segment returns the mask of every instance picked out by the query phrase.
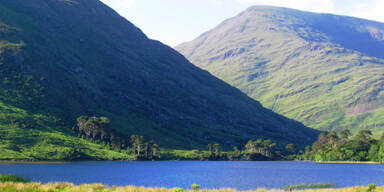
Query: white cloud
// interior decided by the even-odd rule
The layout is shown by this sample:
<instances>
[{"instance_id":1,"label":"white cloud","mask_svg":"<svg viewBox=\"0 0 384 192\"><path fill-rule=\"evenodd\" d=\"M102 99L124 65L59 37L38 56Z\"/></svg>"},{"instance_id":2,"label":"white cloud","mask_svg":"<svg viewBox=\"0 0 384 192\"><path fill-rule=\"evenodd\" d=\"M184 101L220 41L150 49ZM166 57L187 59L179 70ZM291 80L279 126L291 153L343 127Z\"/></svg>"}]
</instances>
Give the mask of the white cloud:
<instances>
[{"instance_id":1,"label":"white cloud","mask_svg":"<svg viewBox=\"0 0 384 192\"><path fill-rule=\"evenodd\" d=\"M350 8L345 10L344 12L340 10L340 14L342 14L352 16L369 19L384 22L384 1L382 0L368 0L368 1L357 3L351 4Z\"/></svg>"}]
</instances>

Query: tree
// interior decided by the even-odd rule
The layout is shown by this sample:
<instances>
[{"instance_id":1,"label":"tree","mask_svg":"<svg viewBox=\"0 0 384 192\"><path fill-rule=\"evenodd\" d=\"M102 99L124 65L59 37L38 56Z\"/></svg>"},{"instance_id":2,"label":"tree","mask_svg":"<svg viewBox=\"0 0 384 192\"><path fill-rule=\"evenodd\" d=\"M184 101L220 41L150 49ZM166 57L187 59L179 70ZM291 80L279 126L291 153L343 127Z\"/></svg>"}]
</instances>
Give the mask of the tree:
<instances>
[{"instance_id":1,"label":"tree","mask_svg":"<svg viewBox=\"0 0 384 192\"><path fill-rule=\"evenodd\" d=\"M145 157L148 158L153 159L154 155L153 156L154 145L156 144L154 140L151 140L145 144Z\"/></svg>"},{"instance_id":2,"label":"tree","mask_svg":"<svg viewBox=\"0 0 384 192\"><path fill-rule=\"evenodd\" d=\"M339 138L337 133L334 131L330 132L327 136L328 140L328 144L334 149L337 150L338 146L338 142Z\"/></svg>"},{"instance_id":3,"label":"tree","mask_svg":"<svg viewBox=\"0 0 384 192\"><path fill-rule=\"evenodd\" d=\"M213 145L212 144L208 144L207 147L209 151L209 156L212 157L213 155Z\"/></svg>"},{"instance_id":4,"label":"tree","mask_svg":"<svg viewBox=\"0 0 384 192\"><path fill-rule=\"evenodd\" d=\"M384 143L384 132L381 136L379 141L382 143Z\"/></svg>"},{"instance_id":5,"label":"tree","mask_svg":"<svg viewBox=\"0 0 384 192\"><path fill-rule=\"evenodd\" d=\"M126 143L125 136L121 134L118 134L115 130L111 128L110 121L107 117L96 117L80 116L77 120L77 125L73 130L78 133L77 134L80 138L91 139L93 142L98 143L106 143L104 144L109 145L113 148L117 148L119 149L123 147L126 148L128 147L124 144Z\"/></svg>"},{"instance_id":6,"label":"tree","mask_svg":"<svg viewBox=\"0 0 384 192\"><path fill-rule=\"evenodd\" d=\"M373 133L369 130L362 130L356 135L356 139L361 141L362 142L367 144L370 143L372 134Z\"/></svg>"},{"instance_id":7,"label":"tree","mask_svg":"<svg viewBox=\"0 0 384 192\"><path fill-rule=\"evenodd\" d=\"M213 146L214 150L214 154L216 158L219 157L220 157L221 153L220 145L218 144L214 144Z\"/></svg>"},{"instance_id":8,"label":"tree","mask_svg":"<svg viewBox=\"0 0 384 192\"><path fill-rule=\"evenodd\" d=\"M148 159L150 150L151 147L149 143L148 142L143 144L144 157Z\"/></svg>"},{"instance_id":9,"label":"tree","mask_svg":"<svg viewBox=\"0 0 384 192\"><path fill-rule=\"evenodd\" d=\"M351 132L347 129L346 129L340 132L340 134L341 138L344 139L348 140L351 135Z\"/></svg>"},{"instance_id":10,"label":"tree","mask_svg":"<svg viewBox=\"0 0 384 192\"><path fill-rule=\"evenodd\" d=\"M144 137L142 136L136 135L132 135L131 138L132 147L135 152L135 155L136 153L139 157L141 154L141 153L143 145Z\"/></svg>"},{"instance_id":11,"label":"tree","mask_svg":"<svg viewBox=\"0 0 384 192\"><path fill-rule=\"evenodd\" d=\"M296 151L296 145L292 144L287 144L285 147L285 149L291 153L295 153Z\"/></svg>"},{"instance_id":12,"label":"tree","mask_svg":"<svg viewBox=\"0 0 384 192\"><path fill-rule=\"evenodd\" d=\"M331 132L327 135L328 141L332 146L335 142L336 144L336 142L339 138L338 134L334 131Z\"/></svg>"},{"instance_id":13,"label":"tree","mask_svg":"<svg viewBox=\"0 0 384 192\"><path fill-rule=\"evenodd\" d=\"M250 141L249 140L245 146L246 151L252 153L256 152L256 147L255 143L251 140Z\"/></svg>"},{"instance_id":14,"label":"tree","mask_svg":"<svg viewBox=\"0 0 384 192\"><path fill-rule=\"evenodd\" d=\"M272 157L272 153L273 149L276 145L276 143L275 143L268 139L269 140L264 140L264 142L261 138L261 144L262 142L260 149L259 148L259 153L267 157Z\"/></svg>"},{"instance_id":15,"label":"tree","mask_svg":"<svg viewBox=\"0 0 384 192\"><path fill-rule=\"evenodd\" d=\"M319 143L324 145L328 142L328 138L326 134L324 133L320 133L318 137L318 141Z\"/></svg>"},{"instance_id":16,"label":"tree","mask_svg":"<svg viewBox=\"0 0 384 192\"><path fill-rule=\"evenodd\" d=\"M239 149L237 149L239 148L235 146L233 149L234 153L233 154L234 157L240 157L241 153Z\"/></svg>"},{"instance_id":17,"label":"tree","mask_svg":"<svg viewBox=\"0 0 384 192\"><path fill-rule=\"evenodd\" d=\"M312 146L312 150L315 152L317 152L322 149L323 145L318 141L315 141L317 142L314 142Z\"/></svg>"},{"instance_id":18,"label":"tree","mask_svg":"<svg viewBox=\"0 0 384 192\"><path fill-rule=\"evenodd\" d=\"M158 159L159 155L160 149L158 144L154 143L152 146L152 158L157 157Z\"/></svg>"},{"instance_id":19,"label":"tree","mask_svg":"<svg viewBox=\"0 0 384 192\"><path fill-rule=\"evenodd\" d=\"M379 160L378 151L379 153L379 146L375 144L371 145L371 146L368 153L368 158L371 162L372 161L378 162Z\"/></svg>"},{"instance_id":20,"label":"tree","mask_svg":"<svg viewBox=\"0 0 384 192\"><path fill-rule=\"evenodd\" d=\"M269 158L273 156L272 154L273 150L276 145L276 143L275 143L270 140L257 139L256 141L251 141L251 140L245 145L245 149L247 153L252 154L252 153L261 155Z\"/></svg>"},{"instance_id":21,"label":"tree","mask_svg":"<svg viewBox=\"0 0 384 192\"><path fill-rule=\"evenodd\" d=\"M372 134L370 130L362 130L352 138L350 138L351 133L347 130L345 130L340 133L340 137L334 132L330 132L325 138L325 134L320 134L317 141L313 143L311 148L306 148L305 154L302 155L302 158L310 160L321 161L332 161L339 160L346 161L344 160L355 161L373 161L380 162L384 161L384 138L383 136L382 141L372 138Z\"/></svg>"},{"instance_id":22,"label":"tree","mask_svg":"<svg viewBox=\"0 0 384 192\"><path fill-rule=\"evenodd\" d=\"M384 161L384 143L381 143L378 151L377 157L379 162L383 163Z\"/></svg>"},{"instance_id":23,"label":"tree","mask_svg":"<svg viewBox=\"0 0 384 192\"><path fill-rule=\"evenodd\" d=\"M344 145L348 140L351 135L351 132L347 129L344 130L340 132L340 139L341 145Z\"/></svg>"}]
</instances>

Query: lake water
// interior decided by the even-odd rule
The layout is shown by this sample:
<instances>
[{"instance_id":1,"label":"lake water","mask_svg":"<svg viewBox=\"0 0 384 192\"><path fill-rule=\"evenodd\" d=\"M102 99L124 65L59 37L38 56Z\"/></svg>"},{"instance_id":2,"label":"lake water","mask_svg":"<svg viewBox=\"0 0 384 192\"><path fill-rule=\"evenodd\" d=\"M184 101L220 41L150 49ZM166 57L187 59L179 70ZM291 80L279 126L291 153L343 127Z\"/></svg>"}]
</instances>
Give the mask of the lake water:
<instances>
[{"instance_id":1,"label":"lake water","mask_svg":"<svg viewBox=\"0 0 384 192\"><path fill-rule=\"evenodd\" d=\"M203 161L160 161L156 162L78 162L58 164L0 164L0 173L7 174L14 174L32 179L33 181L50 182L56 181L71 182L76 184L85 183L103 183L109 185L131 185L153 187L157 186L170 188L174 187L189 188L192 183L200 184L202 188L232 188L240 190L245 190L263 187L268 188L281 188L290 184L311 183L315 182L330 183L335 183L337 188L338 187L373 184L380 185L384 185L384 165L331 164L318 164L311 162L245 162L229 161L225 162Z\"/></svg>"}]
</instances>

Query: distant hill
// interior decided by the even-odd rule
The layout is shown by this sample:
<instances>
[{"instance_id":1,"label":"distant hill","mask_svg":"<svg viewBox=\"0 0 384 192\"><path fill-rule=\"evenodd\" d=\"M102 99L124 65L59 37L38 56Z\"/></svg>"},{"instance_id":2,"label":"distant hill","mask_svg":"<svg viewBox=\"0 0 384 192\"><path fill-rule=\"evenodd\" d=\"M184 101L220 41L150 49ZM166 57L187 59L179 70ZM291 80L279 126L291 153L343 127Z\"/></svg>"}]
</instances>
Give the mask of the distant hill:
<instances>
[{"instance_id":1,"label":"distant hill","mask_svg":"<svg viewBox=\"0 0 384 192\"><path fill-rule=\"evenodd\" d=\"M278 7L256 6L250 8L236 16L225 21L213 29L203 34L193 41L184 43L175 48L183 54L193 63L238 88L270 109L286 116L302 122L307 126L323 130L335 130L350 129L354 131L364 129L369 129L378 134L384 131L384 62L384 24L377 22L350 17L327 14L319 14Z\"/></svg>"},{"instance_id":2,"label":"distant hill","mask_svg":"<svg viewBox=\"0 0 384 192\"><path fill-rule=\"evenodd\" d=\"M309 144L315 139L317 132L267 109L241 92L188 62L181 54L157 41L150 40L140 30L98 0L54 0L18 1L0 0L0 155L3 159L10 158L61 159L71 148L75 147L95 157L103 158L112 152L100 146L77 138L70 128L76 124L76 118L82 115L109 117L113 128L123 135L139 134L149 139L155 139L162 147L186 149L203 148L209 143L220 143L227 148L237 145L243 145L248 139L267 138L283 143Z\"/></svg>"}]
</instances>

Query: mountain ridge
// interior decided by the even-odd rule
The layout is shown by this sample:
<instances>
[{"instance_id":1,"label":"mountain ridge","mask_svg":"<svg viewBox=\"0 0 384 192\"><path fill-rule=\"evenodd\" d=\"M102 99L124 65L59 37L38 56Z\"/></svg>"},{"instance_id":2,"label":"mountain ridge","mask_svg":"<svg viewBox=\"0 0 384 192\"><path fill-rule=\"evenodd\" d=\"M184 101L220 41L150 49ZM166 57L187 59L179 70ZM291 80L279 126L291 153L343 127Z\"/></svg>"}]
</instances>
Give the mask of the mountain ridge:
<instances>
[{"instance_id":1,"label":"mountain ridge","mask_svg":"<svg viewBox=\"0 0 384 192\"><path fill-rule=\"evenodd\" d=\"M309 144L314 140L318 132L305 127L300 123L274 113L236 89L191 64L181 54L157 41L151 40L139 29L98 0L63 1L59 0L19 1L0 0L0 49L1 63L0 100L4 108L10 108L15 114L12 121L5 121L9 113L4 110L2 115L0 152L6 150L3 154L31 154L37 155L30 150L42 150L38 146L44 143L53 147L43 154L56 153L54 147L64 147L52 137L52 131L65 138L62 144L69 149L73 147L71 142L83 143L69 129L76 124L76 118L83 115L94 116L107 116L111 121L111 125L117 132L127 135L138 134L157 141L163 147L187 149L196 148L203 148L209 143L219 143L227 148L237 145L241 145L248 140L263 137L286 143ZM29 137L15 139L10 133L22 135L30 131L34 132ZM45 135L46 140L39 141L37 135ZM90 145L86 145L82 148L88 149Z\"/></svg>"},{"instance_id":2,"label":"mountain ridge","mask_svg":"<svg viewBox=\"0 0 384 192\"><path fill-rule=\"evenodd\" d=\"M383 132L384 123L379 117L382 112L382 73L384 42L384 24L351 17L307 12L286 8L263 6L254 6L232 18L226 20L217 26L192 41L181 44L175 48L182 53L193 63L238 88L267 107L279 113L302 122L308 126L323 130L335 130L350 129L354 130L371 129L377 133Z\"/></svg>"}]
</instances>

